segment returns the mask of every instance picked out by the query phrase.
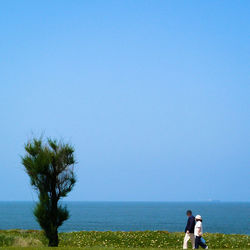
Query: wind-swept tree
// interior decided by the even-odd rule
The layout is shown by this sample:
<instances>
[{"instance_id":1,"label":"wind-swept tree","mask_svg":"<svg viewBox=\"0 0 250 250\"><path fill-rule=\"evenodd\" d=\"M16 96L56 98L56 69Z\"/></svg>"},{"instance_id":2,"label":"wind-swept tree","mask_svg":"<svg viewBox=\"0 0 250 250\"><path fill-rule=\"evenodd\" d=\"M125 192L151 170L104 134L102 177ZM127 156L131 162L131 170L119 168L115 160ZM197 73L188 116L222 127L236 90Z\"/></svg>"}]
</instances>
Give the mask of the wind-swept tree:
<instances>
[{"instance_id":1,"label":"wind-swept tree","mask_svg":"<svg viewBox=\"0 0 250 250\"><path fill-rule=\"evenodd\" d=\"M34 214L49 241L49 246L58 246L59 241L58 238L58 229L69 216L69 213L66 207L59 204L59 200L67 195L72 189L76 181L74 170L75 159L74 158L74 148L70 145L56 140L48 139L46 143L41 139L34 138L26 144L25 147L26 154L22 158L22 162L30 178L31 184L38 192L39 200L34 210Z\"/></svg>"}]
</instances>

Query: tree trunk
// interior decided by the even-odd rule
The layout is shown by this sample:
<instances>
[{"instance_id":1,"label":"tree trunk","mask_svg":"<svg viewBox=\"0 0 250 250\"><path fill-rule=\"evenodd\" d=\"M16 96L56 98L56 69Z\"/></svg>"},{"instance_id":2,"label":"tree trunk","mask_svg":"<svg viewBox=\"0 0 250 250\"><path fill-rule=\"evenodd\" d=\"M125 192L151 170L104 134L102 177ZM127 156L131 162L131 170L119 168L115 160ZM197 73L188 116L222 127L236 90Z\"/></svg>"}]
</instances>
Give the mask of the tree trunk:
<instances>
[{"instance_id":1,"label":"tree trunk","mask_svg":"<svg viewBox=\"0 0 250 250\"><path fill-rule=\"evenodd\" d=\"M51 205L52 203L51 212L51 227L52 225L51 229L52 229L50 238L49 239L49 246L53 247L57 247L59 243L57 226L58 210L58 201L56 193L56 174L53 179L51 191L52 195L51 196Z\"/></svg>"},{"instance_id":2,"label":"tree trunk","mask_svg":"<svg viewBox=\"0 0 250 250\"><path fill-rule=\"evenodd\" d=\"M51 247L57 247L59 243L58 236L58 231L56 230L55 232L51 233L49 240L49 242L48 246Z\"/></svg>"}]
</instances>

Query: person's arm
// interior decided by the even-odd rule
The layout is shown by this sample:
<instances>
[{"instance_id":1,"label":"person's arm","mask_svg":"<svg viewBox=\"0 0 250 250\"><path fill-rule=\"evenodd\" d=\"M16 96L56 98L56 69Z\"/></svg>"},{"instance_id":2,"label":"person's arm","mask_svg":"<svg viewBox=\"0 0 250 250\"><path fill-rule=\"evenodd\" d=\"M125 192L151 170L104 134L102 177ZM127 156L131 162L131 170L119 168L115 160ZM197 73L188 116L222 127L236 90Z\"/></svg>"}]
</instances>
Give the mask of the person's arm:
<instances>
[{"instance_id":1,"label":"person's arm","mask_svg":"<svg viewBox=\"0 0 250 250\"><path fill-rule=\"evenodd\" d=\"M201 226L200 228L199 226L197 232L199 236L202 236L201 230Z\"/></svg>"},{"instance_id":2,"label":"person's arm","mask_svg":"<svg viewBox=\"0 0 250 250\"><path fill-rule=\"evenodd\" d=\"M189 216L187 223L186 229L186 233L188 233L188 235L191 229L191 219Z\"/></svg>"},{"instance_id":3,"label":"person's arm","mask_svg":"<svg viewBox=\"0 0 250 250\"><path fill-rule=\"evenodd\" d=\"M194 231L195 223L195 219L193 217L190 224L190 230L191 228L192 232Z\"/></svg>"}]
</instances>

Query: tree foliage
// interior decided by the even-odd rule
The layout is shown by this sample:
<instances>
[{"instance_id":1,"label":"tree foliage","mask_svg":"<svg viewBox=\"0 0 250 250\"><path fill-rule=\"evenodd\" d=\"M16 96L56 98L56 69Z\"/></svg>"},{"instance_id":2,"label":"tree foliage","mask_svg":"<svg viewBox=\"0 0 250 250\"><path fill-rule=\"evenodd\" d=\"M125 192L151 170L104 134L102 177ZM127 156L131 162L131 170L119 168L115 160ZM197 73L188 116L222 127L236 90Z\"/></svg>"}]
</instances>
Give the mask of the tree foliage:
<instances>
[{"instance_id":1,"label":"tree foliage","mask_svg":"<svg viewBox=\"0 0 250 250\"><path fill-rule=\"evenodd\" d=\"M38 192L39 200L34 210L34 214L49 241L49 246L58 246L58 229L69 216L69 213L66 207L59 204L59 200L67 195L72 189L76 181L74 170L75 159L74 158L74 148L70 145L56 140L48 139L46 143L41 139L34 138L26 144L25 147L26 154L22 159L22 163L24 166L26 171L30 178L31 184Z\"/></svg>"}]
</instances>

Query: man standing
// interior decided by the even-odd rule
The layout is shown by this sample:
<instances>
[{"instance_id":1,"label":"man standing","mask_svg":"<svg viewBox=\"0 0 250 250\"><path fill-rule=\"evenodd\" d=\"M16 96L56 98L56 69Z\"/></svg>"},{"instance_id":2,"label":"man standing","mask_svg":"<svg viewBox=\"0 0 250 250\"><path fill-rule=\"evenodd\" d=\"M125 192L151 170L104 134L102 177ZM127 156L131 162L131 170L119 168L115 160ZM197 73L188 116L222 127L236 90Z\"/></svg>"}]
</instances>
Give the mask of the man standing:
<instances>
[{"instance_id":1,"label":"man standing","mask_svg":"<svg viewBox=\"0 0 250 250\"><path fill-rule=\"evenodd\" d=\"M194 230L195 224L195 218L192 214L192 212L193 211L189 210L186 212L187 218L188 216L187 224L185 230L185 235L183 245L183 249L187 249L188 247L188 241L191 240L192 247L194 250L195 246Z\"/></svg>"}]
</instances>

